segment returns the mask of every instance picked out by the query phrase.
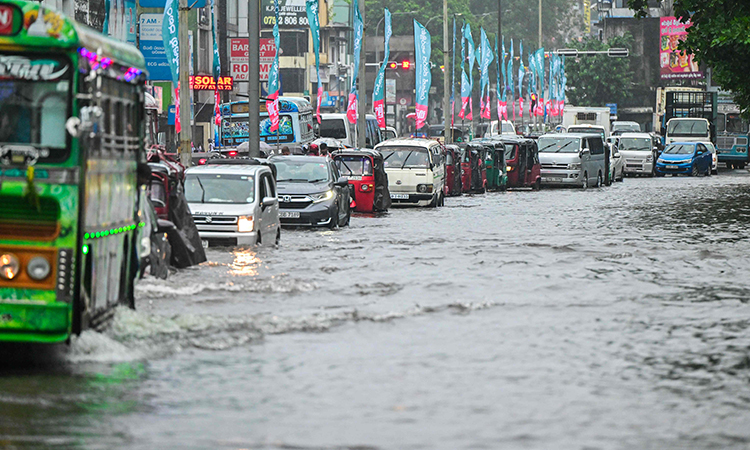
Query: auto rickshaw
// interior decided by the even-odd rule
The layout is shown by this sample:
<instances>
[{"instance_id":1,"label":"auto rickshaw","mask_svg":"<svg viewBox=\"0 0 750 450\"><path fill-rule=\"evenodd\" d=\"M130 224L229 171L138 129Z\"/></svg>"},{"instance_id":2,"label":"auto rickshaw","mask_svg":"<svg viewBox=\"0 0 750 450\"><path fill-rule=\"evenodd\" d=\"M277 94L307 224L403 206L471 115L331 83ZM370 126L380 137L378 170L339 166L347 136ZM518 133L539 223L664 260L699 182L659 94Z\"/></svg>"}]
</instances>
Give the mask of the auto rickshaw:
<instances>
[{"instance_id":1,"label":"auto rickshaw","mask_svg":"<svg viewBox=\"0 0 750 450\"><path fill-rule=\"evenodd\" d=\"M527 138L510 137L503 137L499 140L505 145L505 155L509 188L528 187L538 190L541 184L541 177L540 172L541 166L539 161L537 144L535 140Z\"/></svg>"},{"instance_id":2,"label":"auto rickshaw","mask_svg":"<svg viewBox=\"0 0 750 450\"><path fill-rule=\"evenodd\" d=\"M387 175L384 169L383 157L379 151L366 149L359 150L355 149L344 149L334 151L331 155L342 176L347 178L352 189L355 203L354 211L370 213L387 210L391 204Z\"/></svg>"},{"instance_id":3,"label":"auto rickshaw","mask_svg":"<svg viewBox=\"0 0 750 450\"><path fill-rule=\"evenodd\" d=\"M445 179L445 196L457 196L462 194L462 177L461 150L459 146L455 145L445 145L446 176Z\"/></svg>"},{"instance_id":4,"label":"auto rickshaw","mask_svg":"<svg viewBox=\"0 0 750 450\"><path fill-rule=\"evenodd\" d=\"M505 190L507 186L507 179L505 155L505 147L501 141L492 139L485 139L481 141L484 142L487 149L485 161L486 175L486 186L487 190Z\"/></svg>"},{"instance_id":5,"label":"auto rickshaw","mask_svg":"<svg viewBox=\"0 0 750 450\"><path fill-rule=\"evenodd\" d=\"M462 160L462 169L469 172L468 183L466 179L463 180L463 193L484 193L486 189L486 169L485 162L487 150L484 144L472 141L465 147L464 156Z\"/></svg>"}]
</instances>

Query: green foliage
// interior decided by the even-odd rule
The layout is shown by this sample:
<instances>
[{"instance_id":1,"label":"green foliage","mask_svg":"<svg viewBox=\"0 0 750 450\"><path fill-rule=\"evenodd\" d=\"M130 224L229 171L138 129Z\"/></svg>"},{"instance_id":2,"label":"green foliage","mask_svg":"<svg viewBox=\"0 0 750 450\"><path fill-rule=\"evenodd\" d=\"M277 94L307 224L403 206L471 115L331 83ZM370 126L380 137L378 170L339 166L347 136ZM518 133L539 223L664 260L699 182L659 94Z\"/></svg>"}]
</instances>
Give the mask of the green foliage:
<instances>
[{"instance_id":1,"label":"green foliage","mask_svg":"<svg viewBox=\"0 0 750 450\"><path fill-rule=\"evenodd\" d=\"M614 58L604 55L582 56L578 58L566 58L565 65L568 87L566 93L570 103L577 106L603 106L607 103L613 103L624 104L632 95L631 87L634 83L634 75L630 68L630 64L628 58ZM600 51L610 48L625 48L632 49L633 37L629 33L622 36L614 37L605 43L591 37L580 41L574 40L566 45L570 48L575 48L579 50Z\"/></svg>"},{"instance_id":2,"label":"green foliage","mask_svg":"<svg viewBox=\"0 0 750 450\"><path fill-rule=\"evenodd\" d=\"M750 0L674 0L675 17L689 18L692 23L686 40L680 44L680 49L692 53L698 62L712 68L714 81L735 94L735 100L746 118L750 118ZM636 11L636 16L643 17L647 16L647 0L629 0L628 5Z\"/></svg>"}]
</instances>

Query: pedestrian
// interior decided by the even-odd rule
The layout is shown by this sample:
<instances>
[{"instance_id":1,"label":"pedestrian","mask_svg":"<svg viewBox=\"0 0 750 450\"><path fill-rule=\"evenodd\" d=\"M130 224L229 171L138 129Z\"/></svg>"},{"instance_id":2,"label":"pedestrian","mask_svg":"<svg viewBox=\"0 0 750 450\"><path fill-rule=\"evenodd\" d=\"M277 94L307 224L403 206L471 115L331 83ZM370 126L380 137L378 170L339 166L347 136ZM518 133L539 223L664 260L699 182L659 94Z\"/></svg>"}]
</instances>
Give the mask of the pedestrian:
<instances>
[{"instance_id":1,"label":"pedestrian","mask_svg":"<svg viewBox=\"0 0 750 450\"><path fill-rule=\"evenodd\" d=\"M327 144L325 142L321 142L319 146L319 150L320 156L328 156L329 153Z\"/></svg>"},{"instance_id":2,"label":"pedestrian","mask_svg":"<svg viewBox=\"0 0 750 450\"><path fill-rule=\"evenodd\" d=\"M281 149L281 155L290 155L291 153L290 148L287 146L283 146Z\"/></svg>"},{"instance_id":3,"label":"pedestrian","mask_svg":"<svg viewBox=\"0 0 750 450\"><path fill-rule=\"evenodd\" d=\"M212 139L208 139L208 146L209 152L213 152L215 147L214 148L214 143Z\"/></svg>"}]
</instances>

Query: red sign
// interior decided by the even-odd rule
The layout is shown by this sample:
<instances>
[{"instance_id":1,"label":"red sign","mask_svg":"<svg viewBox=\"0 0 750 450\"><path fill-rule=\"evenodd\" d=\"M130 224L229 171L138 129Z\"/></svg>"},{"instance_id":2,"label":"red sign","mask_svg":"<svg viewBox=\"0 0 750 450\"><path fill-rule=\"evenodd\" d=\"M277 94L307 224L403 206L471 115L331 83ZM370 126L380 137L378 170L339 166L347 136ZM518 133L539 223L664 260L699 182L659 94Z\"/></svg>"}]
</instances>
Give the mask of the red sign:
<instances>
[{"instance_id":1,"label":"red sign","mask_svg":"<svg viewBox=\"0 0 750 450\"><path fill-rule=\"evenodd\" d=\"M19 30L20 26L20 10L13 6L5 4L7 5L0 5L0 35L15 35Z\"/></svg>"},{"instance_id":2,"label":"red sign","mask_svg":"<svg viewBox=\"0 0 750 450\"><path fill-rule=\"evenodd\" d=\"M190 89L195 90L219 90L232 90L233 86L233 78L229 76L218 77L220 78L216 82L212 76L206 76L198 75L189 77Z\"/></svg>"},{"instance_id":3,"label":"red sign","mask_svg":"<svg viewBox=\"0 0 750 450\"><path fill-rule=\"evenodd\" d=\"M229 38L230 48L230 73L235 81L248 81L249 62L248 57L248 38ZM259 63L260 81L268 81L268 76L272 62L276 54L276 47L272 38L261 38L259 49Z\"/></svg>"}]
</instances>

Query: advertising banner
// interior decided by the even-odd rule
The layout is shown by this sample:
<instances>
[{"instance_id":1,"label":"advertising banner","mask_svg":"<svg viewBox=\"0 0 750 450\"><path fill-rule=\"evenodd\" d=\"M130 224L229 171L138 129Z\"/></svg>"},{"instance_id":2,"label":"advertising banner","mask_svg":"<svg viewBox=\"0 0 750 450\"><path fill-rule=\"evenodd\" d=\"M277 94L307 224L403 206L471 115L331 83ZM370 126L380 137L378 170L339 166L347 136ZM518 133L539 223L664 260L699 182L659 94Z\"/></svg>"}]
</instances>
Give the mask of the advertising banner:
<instances>
[{"instance_id":1,"label":"advertising banner","mask_svg":"<svg viewBox=\"0 0 750 450\"><path fill-rule=\"evenodd\" d=\"M678 50L679 43L686 38L690 22L682 23L677 17L660 17L660 78L663 80L686 79L699 79L704 78L704 74L699 70L698 64L693 61L693 55L682 51Z\"/></svg>"},{"instance_id":2,"label":"advertising banner","mask_svg":"<svg viewBox=\"0 0 750 450\"><path fill-rule=\"evenodd\" d=\"M235 81L248 81L248 66L249 62L248 55L248 38L229 38L229 60L230 74ZM270 69L276 54L276 48L273 38L260 38L259 56L260 60L259 70L260 74L260 81L268 81L268 77Z\"/></svg>"},{"instance_id":3,"label":"advertising banner","mask_svg":"<svg viewBox=\"0 0 750 450\"><path fill-rule=\"evenodd\" d=\"M423 127L426 121L428 112L428 95L430 90L431 84L430 58L431 54L431 39L430 34L426 28L414 19L415 59L415 71L416 81L415 85L416 101L415 111L416 113L416 129L418 130Z\"/></svg>"},{"instance_id":4,"label":"advertising banner","mask_svg":"<svg viewBox=\"0 0 750 450\"><path fill-rule=\"evenodd\" d=\"M320 29L318 4L318 0L306 0L306 12L309 24L310 24L310 30L313 41L313 47L316 65L317 95L316 119L319 124L321 121L320 110L323 94L323 90L320 69Z\"/></svg>"},{"instance_id":5,"label":"advertising banner","mask_svg":"<svg viewBox=\"0 0 750 450\"><path fill-rule=\"evenodd\" d=\"M309 24L306 8L306 0L278 0L278 18L280 28L306 28ZM276 23L276 17L274 0L261 0L261 28L271 29Z\"/></svg>"},{"instance_id":6,"label":"advertising banner","mask_svg":"<svg viewBox=\"0 0 750 450\"><path fill-rule=\"evenodd\" d=\"M383 61L376 76L373 91L373 106L376 118L380 127L383 128L386 126L385 117L385 99L384 84L386 67L389 60L389 43L392 32L391 25L391 15L387 7L384 11L384 18L385 22L384 27L384 52Z\"/></svg>"},{"instance_id":7,"label":"advertising banner","mask_svg":"<svg viewBox=\"0 0 750 450\"><path fill-rule=\"evenodd\" d=\"M358 5L358 0L352 1L352 8L354 11L354 23L353 21L354 37L353 52L354 54L352 83L348 99L347 116L349 122L353 124L357 122L357 108L358 94L357 90L358 78L363 31L363 20Z\"/></svg>"},{"instance_id":8,"label":"advertising banner","mask_svg":"<svg viewBox=\"0 0 750 450\"><path fill-rule=\"evenodd\" d=\"M166 56L164 44L162 38L162 14L141 14L139 18L140 28L140 36L139 49L143 55L146 62L146 66L149 73L149 80L158 81L166 81L172 79L168 60Z\"/></svg>"},{"instance_id":9,"label":"advertising banner","mask_svg":"<svg viewBox=\"0 0 750 450\"><path fill-rule=\"evenodd\" d=\"M178 15L179 4L177 0L167 0L162 19L161 29L163 42L166 53L167 60L169 64L175 95L175 106L176 110L175 127L175 132L179 133L181 130L180 113L179 92L179 76L180 66L179 62L180 50L179 46Z\"/></svg>"},{"instance_id":10,"label":"advertising banner","mask_svg":"<svg viewBox=\"0 0 750 450\"><path fill-rule=\"evenodd\" d=\"M268 89L268 98L266 101L266 106L269 116L271 132L278 132L280 124L279 109L279 93L281 88L279 74L279 56L277 52L272 63L269 74ZM274 0L275 15L277 23L273 28L274 43L276 48L280 46L279 42L280 40L278 23L279 13L279 0Z\"/></svg>"}]
</instances>

